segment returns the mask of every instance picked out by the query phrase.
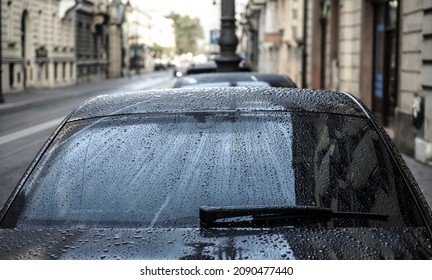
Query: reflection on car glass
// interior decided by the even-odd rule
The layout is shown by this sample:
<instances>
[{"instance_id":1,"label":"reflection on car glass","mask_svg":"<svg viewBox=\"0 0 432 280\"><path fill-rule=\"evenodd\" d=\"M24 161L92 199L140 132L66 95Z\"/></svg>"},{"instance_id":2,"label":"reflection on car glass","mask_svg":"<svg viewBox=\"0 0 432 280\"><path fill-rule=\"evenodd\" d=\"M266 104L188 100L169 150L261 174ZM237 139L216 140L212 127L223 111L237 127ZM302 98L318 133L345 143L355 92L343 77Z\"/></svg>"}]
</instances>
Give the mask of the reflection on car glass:
<instances>
[{"instance_id":1,"label":"reflection on car glass","mask_svg":"<svg viewBox=\"0 0 432 280\"><path fill-rule=\"evenodd\" d=\"M198 220L198 209L203 206L231 205L237 207L262 206L305 206L329 208L336 212L361 212L390 216L389 222L364 220L340 224L336 222L332 223L332 227L369 226L390 226L411 224L409 217L415 216L415 207L399 206L409 204L407 190L397 170L392 167L389 156L375 131L370 128L367 119L339 115L279 112L224 112L206 114L196 113L147 116L127 116L75 122L67 125L64 135L56 140L41 160L40 167L28 181L29 185L24 193L26 204L19 218L18 225L37 223L97 223L103 225L117 222L134 224L138 223L145 227L197 226Z\"/></svg>"},{"instance_id":2,"label":"reflection on car glass","mask_svg":"<svg viewBox=\"0 0 432 280\"><path fill-rule=\"evenodd\" d=\"M199 82L195 79L190 77L186 77L183 79L183 83L186 84L195 84Z\"/></svg>"}]
</instances>

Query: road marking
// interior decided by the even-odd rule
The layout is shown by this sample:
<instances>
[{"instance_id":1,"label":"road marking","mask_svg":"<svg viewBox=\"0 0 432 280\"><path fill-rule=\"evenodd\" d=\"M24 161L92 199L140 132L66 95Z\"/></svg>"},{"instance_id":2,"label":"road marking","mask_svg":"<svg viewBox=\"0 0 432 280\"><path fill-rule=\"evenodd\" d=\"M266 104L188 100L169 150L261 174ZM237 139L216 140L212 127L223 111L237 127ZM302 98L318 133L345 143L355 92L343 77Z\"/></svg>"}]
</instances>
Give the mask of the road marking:
<instances>
[{"instance_id":1,"label":"road marking","mask_svg":"<svg viewBox=\"0 0 432 280\"><path fill-rule=\"evenodd\" d=\"M0 161L16 155L17 154L32 148L35 147L37 148L36 152L40 150L40 149L47 140L49 136L45 136L43 137L33 141L27 145L21 146L13 150L6 153L0 155Z\"/></svg>"},{"instance_id":2,"label":"road marking","mask_svg":"<svg viewBox=\"0 0 432 280\"><path fill-rule=\"evenodd\" d=\"M16 132L3 136L0 137L0 145L17 140L18 139L31 135L36 133L59 125L64 118L65 117L61 117L61 118L54 119L25 129L20 130Z\"/></svg>"}]
</instances>

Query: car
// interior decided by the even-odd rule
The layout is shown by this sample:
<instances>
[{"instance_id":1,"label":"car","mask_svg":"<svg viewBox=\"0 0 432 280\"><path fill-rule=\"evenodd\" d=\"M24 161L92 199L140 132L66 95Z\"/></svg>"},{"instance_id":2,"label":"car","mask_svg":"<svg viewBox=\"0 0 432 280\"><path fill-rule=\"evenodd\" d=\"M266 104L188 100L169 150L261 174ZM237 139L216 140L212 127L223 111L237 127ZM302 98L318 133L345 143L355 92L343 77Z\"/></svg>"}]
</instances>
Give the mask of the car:
<instances>
[{"instance_id":1,"label":"car","mask_svg":"<svg viewBox=\"0 0 432 280\"><path fill-rule=\"evenodd\" d=\"M349 93L295 88L234 87L151 90L105 95L91 99L76 109L63 121L35 159L0 213L0 259L256 259L432 259L431 238L432 213L412 175L385 131L361 102Z\"/></svg>"},{"instance_id":2,"label":"car","mask_svg":"<svg viewBox=\"0 0 432 280\"><path fill-rule=\"evenodd\" d=\"M164 64L160 63L156 63L154 66L154 71L162 71L166 70L166 68Z\"/></svg>"},{"instance_id":3,"label":"car","mask_svg":"<svg viewBox=\"0 0 432 280\"><path fill-rule=\"evenodd\" d=\"M204 63L193 63L187 68L186 75L196 74L207 73L213 73L218 71L216 62L214 60L210 60Z\"/></svg>"},{"instance_id":4,"label":"car","mask_svg":"<svg viewBox=\"0 0 432 280\"><path fill-rule=\"evenodd\" d=\"M248 72L220 72L216 73L207 73L188 75L180 78L174 83L174 88L197 87L216 87L221 86L225 87L240 86L267 87L284 87L293 88L297 87L296 85L288 76L284 75L268 73Z\"/></svg>"},{"instance_id":5,"label":"car","mask_svg":"<svg viewBox=\"0 0 432 280\"><path fill-rule=\"evenodd\" d=\"M203 63L194 63L190 65L187 69L186 73L183 74L185 75L197 74L208 73L212 73L219 72L218 67L218 66L215 60L208 60L207 62ZM239 63L238 67L237 72L251 72L251 68L249 64L246 60L241 60Z\"/></svg>"},{"instance_id":6,"label":"car","mask_svg":"<svg viewBox=\"0 0 432 280\"><path fill-rule=\"evenodd\" d=\"M189 66L185 65L176 65L174 68L173 72L173 76L176 77L181 77L187 74L187 71Z\"/></svg>"}]
</instances>

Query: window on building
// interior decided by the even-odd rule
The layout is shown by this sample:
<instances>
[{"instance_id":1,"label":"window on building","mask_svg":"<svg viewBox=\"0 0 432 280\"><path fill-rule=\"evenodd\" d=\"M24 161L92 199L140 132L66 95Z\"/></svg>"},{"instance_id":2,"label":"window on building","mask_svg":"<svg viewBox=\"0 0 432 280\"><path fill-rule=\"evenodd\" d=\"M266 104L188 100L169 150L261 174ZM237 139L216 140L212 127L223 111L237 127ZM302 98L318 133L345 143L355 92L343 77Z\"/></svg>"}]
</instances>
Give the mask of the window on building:
<instances>
[{"instance_id":1,"label":"window on building","mask_svg":"<svg viewBox=\"0 0 432 280\"><path fill-rule=\"evenodd\" d=\"M38 81L41 81L42 80L41 73L42 69L42 65L40 64L36 64L36 71L37 75L36 76Z\"/></svg>"},{"instance_id":2,"label":"window on building","mask_svg":"<svg viewBox=\"0 0 432 280\"><path fill-rule=\"evenodd\" d=\"M7 34L6 32L7 40L10 41L10 42L14 40L13 36L14 26L14 22L12 5L12 1L8 1L7 4L6 12L4 15L5 19L7 23Z\"/></svg>"},{"instance_id":3,"label":"window on building","mask_svg":"<svg viewBox=\"0 0 432 280\"><path fill-rule=\"evenodd\" d=\"M66 78L66 62L63 62L62 72L63 76L63 80L67 79Z\"/></svg>"},{"instance_id":4,"label":"window on building","mask_svg":"<svg viewBox=\"0 0 432 280\"><path fill-rule=\"evenodd\" d=\"M14 85L14 63L10 63L9 66L9 86L11 89Z\"/></svg>"},{"instance_id":5,"label":"window on building","mask_svg":"<svg viewBox=\"0 0 432 280\"><path fill-rule=\"evenodd\" d=\"M72 61L70 64L70 77L73 78L73 69L74 65Z\"/></svg>"},{"instance_id":6,"label":"window on building","mask_svg":"<svg viewBox=\"0 0 432 280\"><path fill-rule=\"evenodd\" d=\"M56 61L54 64L54 80L57 81L58 75L58 64Z\"/></svg>"}]
</instances>

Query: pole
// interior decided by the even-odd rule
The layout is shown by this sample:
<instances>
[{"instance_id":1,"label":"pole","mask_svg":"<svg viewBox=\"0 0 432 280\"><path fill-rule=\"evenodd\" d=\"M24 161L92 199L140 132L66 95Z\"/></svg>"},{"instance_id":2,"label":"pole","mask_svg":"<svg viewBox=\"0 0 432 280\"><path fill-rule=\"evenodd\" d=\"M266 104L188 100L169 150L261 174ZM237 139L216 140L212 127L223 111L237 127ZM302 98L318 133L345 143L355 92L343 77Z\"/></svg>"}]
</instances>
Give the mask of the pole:
<instances>
[{"instance_id":1,"label":"pole","mask_svg":"<svg viewBox=\"0 0 432 280\"><path fill-rule=\"evenodd\" d=\"M3 82L2 84L3 78L3 64L2 49L3 47L2 34L3 36L2 31L0 27L0 63L1 63L0 68L0 103L4 103L5 101L3 95ZM0 4L0 18L2 18L2 4Z\"/></svg>"},{"instance_id":2,"label":"pole","mask_svg":"<svg viewBox=\"0 0 432 280\"><path fill-rule=\"evenodd\" d=\"M330 7L328 0L321 0L321 59L320 64L321 62L320 77L320 86L323 90L325 88L326 72L326 45L327 31L327 23L328 15Z\"/></svg>"},{"instance_id":3,"label":"pole","mask_svg":"<svg viewBox=\"0 0 432 280\"><path fill-rule=\"evenodd\" d=\"M307 29L307 12L308 0L304 0L303 15L303 40L302 59L302 86L303 88L307 88L307 40L308 36Z\"/></svg>"},{"instance_id":4,"label":"pole","mask_svg":"<svg viewBox=\"0 0 432 280\"><path fill-rule=\"evenodd\" d=\"M220 37L218 43L220 47L220 54L215 60L217 64L218 72L232 72L239 71L239 64L242 58L235 53L238 44L238 40L235 33L235 0L221 0L221 28Z\"/></svg>"}]
</instances>

